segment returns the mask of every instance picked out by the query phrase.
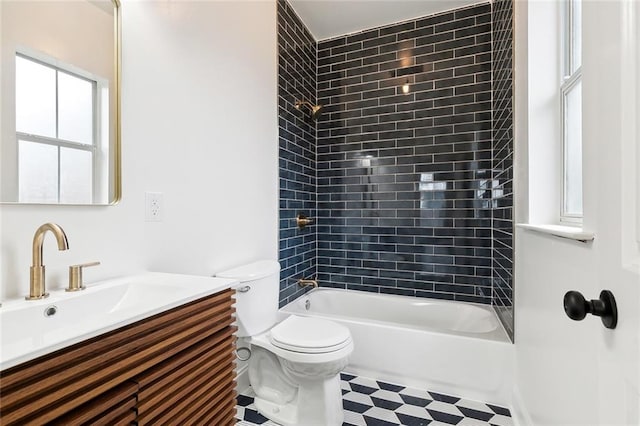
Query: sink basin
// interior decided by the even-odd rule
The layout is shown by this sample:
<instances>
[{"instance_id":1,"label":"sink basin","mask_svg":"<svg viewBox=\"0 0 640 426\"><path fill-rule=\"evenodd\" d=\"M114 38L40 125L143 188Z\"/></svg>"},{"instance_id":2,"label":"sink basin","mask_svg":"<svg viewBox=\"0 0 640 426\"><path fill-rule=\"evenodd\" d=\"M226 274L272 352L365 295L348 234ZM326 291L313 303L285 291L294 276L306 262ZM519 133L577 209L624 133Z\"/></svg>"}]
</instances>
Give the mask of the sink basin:
<instances>
[{"instance_id":1,"label":"sink basin","mask_svg":"<svg viewBox=\"0 0 640 426\"><path fill-rule=\"evenodd\" d=\"M49 298L36 301L16 300L4 302L0 310L0 371L29 360L151 316L189 302L231 287L235 282L229 279L160 273L146 273L138 275L124 277L87 285L86 290L77 292L52 291Z\"/></svg>"}]
</instances>

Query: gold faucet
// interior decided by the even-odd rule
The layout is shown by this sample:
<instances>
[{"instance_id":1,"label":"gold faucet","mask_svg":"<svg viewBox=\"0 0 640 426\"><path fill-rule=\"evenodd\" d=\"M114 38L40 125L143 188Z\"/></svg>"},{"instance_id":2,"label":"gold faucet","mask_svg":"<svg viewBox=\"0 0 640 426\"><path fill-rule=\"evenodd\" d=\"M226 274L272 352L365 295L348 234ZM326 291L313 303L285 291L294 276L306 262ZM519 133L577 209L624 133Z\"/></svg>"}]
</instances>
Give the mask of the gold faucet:
<instances>
[{"instance_id":1,"label":"gold faucet","mask_svg":"<svg viewBox=\"0 0 640 426\"><path fill-rule=\"evenodd\" d=\"M313 223L313 219L309 218L305 215L303 213L299 213L296 217L296 225L297 225L299 229L303 229L307 226L312 224Z\"/></svg>"},{"instance_id":2,"label":"gold faucet","mask_svg":"<svg viewBox=\"0 0 640 426\"><path fill-rule=\"evenodd\" d=\"M317 279L300 279L299 278L298 283L301 287L310 286L314 288L318 288L318 284Z\"/></svg>"},{"instance_id":3,"label":"gold faucet","mask_svg":"<svg viewBox=\"0 0 640 426\"><path fill-rule=\"evenodd\" d=\"M35 300L45 298L49 295L45 290L45 268L42 262L42 250L45 235L47 231L51 231L57 240L59 250L67 250L69 246L65 232L59 225L51 223L45 223L38 228L34 235L32 247L32 265L30 268L30 286L29 295L24 298L28 300Z\"/></svg>"}]
</instances>

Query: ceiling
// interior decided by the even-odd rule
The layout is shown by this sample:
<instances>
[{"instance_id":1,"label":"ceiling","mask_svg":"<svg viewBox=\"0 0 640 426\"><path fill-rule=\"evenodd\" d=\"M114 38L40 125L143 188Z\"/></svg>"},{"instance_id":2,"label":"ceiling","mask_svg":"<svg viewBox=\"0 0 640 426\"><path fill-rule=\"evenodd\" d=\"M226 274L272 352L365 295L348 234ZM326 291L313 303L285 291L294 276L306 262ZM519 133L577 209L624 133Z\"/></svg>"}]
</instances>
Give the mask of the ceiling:
<instances>
[{"instance_id":1,"label":"ceiling","mask_svg":"<svg viewBox=\"0 0 640 426\"><path fill-rule=\"evenodd\" d=\"M481 3L483 0L288 0L317 41L352 33L367 29L403 21L473 4Z\"/></svg>"}]
</instances>

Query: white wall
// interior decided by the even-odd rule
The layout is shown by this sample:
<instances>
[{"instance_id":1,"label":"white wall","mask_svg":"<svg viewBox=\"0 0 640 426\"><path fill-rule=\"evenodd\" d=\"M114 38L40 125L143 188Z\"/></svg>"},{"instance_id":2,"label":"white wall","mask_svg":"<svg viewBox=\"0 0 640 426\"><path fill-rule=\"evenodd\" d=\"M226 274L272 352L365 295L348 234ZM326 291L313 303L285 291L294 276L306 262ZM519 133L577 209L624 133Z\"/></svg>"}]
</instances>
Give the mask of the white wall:
<instances>
[{"instance_id":1,"label":"white wall","mask_svg":"<svg viewBox=\"0 0 640 426\"><path fill-rule=\"evenodd\" d=\"M28 293L32 237L36 228L46 221L56 222L66 230L71 250L58 252L52 236L45 238L44 261L47 268L47 288L63 288L67 283L67 265L99 259L103 265L85 270L85 282L145 270L209 275L215 271L258 258L277 258L278 181L276 11L274 2L134 2L125 0L122 7L123 33L122 147L123 163L123 197L119 205L106 207L36 206L4 205L0 207L1 240L0 251L1 300ZM164 220L160 223L144 222L144 191L162 192L164 196Z\"/></svg>"}]
</instances>

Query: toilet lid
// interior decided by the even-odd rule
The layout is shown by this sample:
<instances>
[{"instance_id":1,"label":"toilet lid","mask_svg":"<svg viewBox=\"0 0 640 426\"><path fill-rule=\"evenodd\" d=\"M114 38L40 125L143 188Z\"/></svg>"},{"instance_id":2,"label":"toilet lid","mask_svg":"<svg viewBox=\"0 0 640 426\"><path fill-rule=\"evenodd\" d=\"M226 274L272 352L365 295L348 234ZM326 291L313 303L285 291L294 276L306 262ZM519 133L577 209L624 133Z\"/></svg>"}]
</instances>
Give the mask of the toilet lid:
<instances>
[{"instance_id":1,"label":"toilet lid","mask_svg":"<svg viewBox=\"0 0 640 426\"><path fill-rule=\"evenodd\" d=\"M292 315L276 326L272 328L270 335L271 343L280 348L298 352L313 353L321 353L334 351L346 346L350 343L351 339L350 332L346 327L331 321L317 318L301 317Z\"/></svg>"}]
</instances>

